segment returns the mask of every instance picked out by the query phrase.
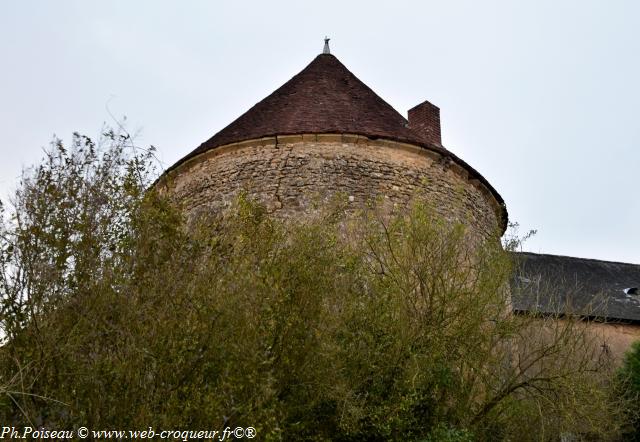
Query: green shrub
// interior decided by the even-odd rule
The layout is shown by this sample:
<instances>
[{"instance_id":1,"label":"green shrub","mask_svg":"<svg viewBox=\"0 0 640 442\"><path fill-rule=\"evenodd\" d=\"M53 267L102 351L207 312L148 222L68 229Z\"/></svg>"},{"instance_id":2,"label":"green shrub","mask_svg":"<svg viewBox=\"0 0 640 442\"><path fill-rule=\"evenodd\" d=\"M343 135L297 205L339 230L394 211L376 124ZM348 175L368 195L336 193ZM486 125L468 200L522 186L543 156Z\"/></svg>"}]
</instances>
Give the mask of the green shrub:
<instances>
[{"instance_id":1,"label":"green shrub","mask_svg":"<svg viewBox=\"0 0 640 442\"><path fill-rule=\"evenodd\" d=\"M347 216L339 204L301 221L281 221L243 195L226 212L186 222L178 208L149 188L148 156L127 156L128 137L110 132L98 147L86 137L76 136L70 150L58 142L43 164L26 175L1 231L2 323L5 342L0 352L1 381L0 420L17 425L34 424L55 428L201 429L255 426L260 440L400 440L455 441L480 440L555 440L561 432L610 436L617 434L616 404L607 399L602 368L594 363L590 345L577 322L515 316L510 313L508 284L513 264L497 238L476 238L461 225L444 220L425 204L415 203L404 212L384 216L375 208Z\"/></svg>"},{"instance_id":2,"label":"green shrub","mask_svg":"<svg viewBox=\"0 0 640 442\"><path fill-rule=\"evenodd\" d=\"M629 423L624 432L624 436L625 440L635 442L640 440L640 345L640 341L635 341L625 356L622 367L618 370L618 387L620 391L620 395L627 400L627 416Z\"/></svg>"}]
</instances>

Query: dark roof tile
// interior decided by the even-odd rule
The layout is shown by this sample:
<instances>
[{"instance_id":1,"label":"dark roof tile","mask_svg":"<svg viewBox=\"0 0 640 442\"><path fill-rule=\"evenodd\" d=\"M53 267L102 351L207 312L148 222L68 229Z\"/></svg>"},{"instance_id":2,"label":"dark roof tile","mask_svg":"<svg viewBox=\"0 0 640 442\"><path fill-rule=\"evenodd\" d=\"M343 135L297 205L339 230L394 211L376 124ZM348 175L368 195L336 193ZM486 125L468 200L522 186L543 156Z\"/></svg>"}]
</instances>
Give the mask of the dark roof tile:
<instances>
[{"instance_id":1,"label":"dark roof tile","mask_svg":"<svg viewBox=\"0 0 640 442\"><path fill-rule=\"evenodd\" d=\"M325 133L348 133L361 134L373 137L388 138L419 143L425 142L419 135L408 128L406 119L354 75L332 54L319 54L309 65L270 95L258 103L191 153L197 154L218 146L244 140L284 134Z\"/></svg>"},{"instance_id":2,"label":"dark roof tile","mask_svg":"<svg viewBox=\"0 0 640 442\"><path fill-rule=\"evenodd\" d=\"M512 301L514 310L524 312L533 312L547 314L577 314L612 321L640 323L640 295L625 294L624 289L640 286L640 265L552 255L528 253L516 253L517 268L512 281Z\"/></svg>"},{"instance_id":3,"label":"dark roof tile","mask_svg":"<svg viewBox=\"0 0 640 442\"><path fill-rule=\"evenodd\" d=\"M364 135L370 138L382 138L414 144L436 151L450 158L468 170L472 178L476 178L488 188L501 206L503 230L506 229L508 215L503 199L484 177L469 165L438 144L429 143L420 134L409 129L407 120L354 75L332 54L319 54L309 65L270 95L255 105L230 124L172 166L166 172L170 171L194 156L219 146L247 140L278 135L288 135L314 133L344 133Z\"/></svg>"}]
</instances>

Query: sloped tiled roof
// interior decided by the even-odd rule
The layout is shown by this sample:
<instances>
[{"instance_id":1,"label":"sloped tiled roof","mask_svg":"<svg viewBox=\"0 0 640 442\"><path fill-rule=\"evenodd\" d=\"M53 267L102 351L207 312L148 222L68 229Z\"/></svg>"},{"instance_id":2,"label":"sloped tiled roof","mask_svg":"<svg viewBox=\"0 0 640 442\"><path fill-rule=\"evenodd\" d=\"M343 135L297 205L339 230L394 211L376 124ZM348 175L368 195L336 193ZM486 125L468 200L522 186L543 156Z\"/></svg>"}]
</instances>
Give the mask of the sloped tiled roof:
<instances>
[{"instance_id":1,"label":"sloped tiled roof","mask_svg":"<svg viewBox=\"0 0 640 442\"><path fill-rule=\"evenodd\" d=\"M486 186L502 207L503 231L507 224L507 212L503 199L485 178L468 164L440 145L431 144L417 132L411 130L406 119L354 75L332 54L320 54L305 68L270 95L258 103L168 169L165 174L196 155L224 145L247 140L273 136L317 133L343 133L363 135L373 139L381 138L410 143L438 152L464 167L472 178L477 179Z\"/></svg>"},{"instance_id":2,"label":"sloped tiled roof","mask_svg":"<svg viewBox=\"0 0 640 442\"><path fill-rule=\"evenodd\" d=\"M515 311L548 314L575 314L612 321L632 323L640 323L640 295L626 294L624 290L634 287L640 287L640 265L543 254L525 253L516 253L517 269L512 280L512 303Z\"/></svg>"},{"instance_id":3,"label":"sloped tiled roof","mask_svg":"<svg viewBox=\"0 0 640 442\"><path fill-rule=\"evenodd\" d=\"M407 128L407 120L354 75L332 54L319 54L309 65L270 95L261 101L196 149L197 153L222 145L244 140L282 134L327 133L350 133L417 142L423 141L420 136Z\"/></svg>"}]
</instances>

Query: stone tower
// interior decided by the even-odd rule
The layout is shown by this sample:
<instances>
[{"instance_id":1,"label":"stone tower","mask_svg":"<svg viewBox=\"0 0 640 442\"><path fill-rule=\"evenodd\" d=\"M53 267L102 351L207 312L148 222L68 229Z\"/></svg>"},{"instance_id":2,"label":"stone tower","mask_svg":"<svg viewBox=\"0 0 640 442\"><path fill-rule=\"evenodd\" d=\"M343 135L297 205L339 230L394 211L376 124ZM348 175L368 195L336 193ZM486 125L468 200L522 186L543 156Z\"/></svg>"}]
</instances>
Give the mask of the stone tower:
<instances>
[{"instance_id":1,"label":"stone tower","mask_svg":"<svg viewBox=\"0 0 640 442\"><path fill-rule=\"evenodd\" d=\"M348 196L349 204L357 206L371 199L377 199L396 207L404 207L418 190L444 218L466 223L473 233L485 237L496 232L503 233L507 222L507 212L502 198L483 176L441 145L439 108L426 101L409 110L407 120L356 77L326 49L298 74L167 170L157 183L182 202L188 212L217 210L226 205L242 190L261 200L270 211L283 216L295 216L309 210L313 203L336 194Z\"/></svg>"}]
</instances>

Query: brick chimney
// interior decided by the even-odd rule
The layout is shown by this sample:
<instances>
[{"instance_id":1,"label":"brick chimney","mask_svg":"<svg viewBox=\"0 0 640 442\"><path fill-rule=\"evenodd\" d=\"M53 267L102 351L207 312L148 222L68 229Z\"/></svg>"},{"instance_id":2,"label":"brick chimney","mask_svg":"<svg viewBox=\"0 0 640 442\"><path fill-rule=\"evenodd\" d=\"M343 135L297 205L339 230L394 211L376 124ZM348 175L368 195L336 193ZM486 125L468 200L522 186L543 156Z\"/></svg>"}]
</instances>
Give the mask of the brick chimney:
<instances>
[{"instance_id":1,"label":"brick chimney","mask_svg":"<svg viewBox=\"0 0 640 442\"><path fill-rule=\"evenodd\" d=\"M425 142L439 146L441 146L440 112L439 108L428 101L424 101L423 103L419 104L408 111L409 130L410 129L424 139Z\"/></svg>"}]
</instances>

